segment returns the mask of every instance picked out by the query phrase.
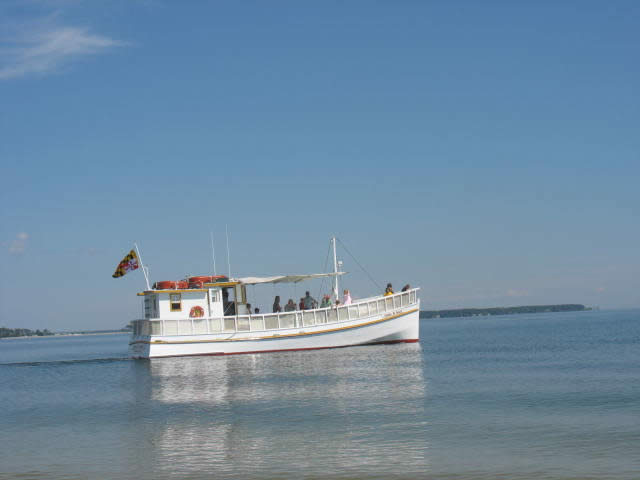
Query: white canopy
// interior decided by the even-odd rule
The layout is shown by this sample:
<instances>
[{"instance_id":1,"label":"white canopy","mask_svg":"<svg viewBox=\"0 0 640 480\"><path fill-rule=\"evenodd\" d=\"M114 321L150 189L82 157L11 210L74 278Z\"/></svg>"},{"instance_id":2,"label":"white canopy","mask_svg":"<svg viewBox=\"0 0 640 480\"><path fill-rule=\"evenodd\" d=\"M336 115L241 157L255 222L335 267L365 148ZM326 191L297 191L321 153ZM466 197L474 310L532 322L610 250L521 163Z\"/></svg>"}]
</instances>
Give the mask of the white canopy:
<instances>
[{"instance_id":1,"label":"white canopy","mask_svg":"<svg viewBox=\"0 0 640 480\"><path fill-rule=\"evenodd\" d=\"M336 273L332 272L330 273L309 274L301 275L288 275L265 277L250 277L238 278L237 280L242 283L252 285L266 283L297 283L306 280L317 278L329 277L342 275L348 272L338 272Z\"/></svg>"}]
</instances>

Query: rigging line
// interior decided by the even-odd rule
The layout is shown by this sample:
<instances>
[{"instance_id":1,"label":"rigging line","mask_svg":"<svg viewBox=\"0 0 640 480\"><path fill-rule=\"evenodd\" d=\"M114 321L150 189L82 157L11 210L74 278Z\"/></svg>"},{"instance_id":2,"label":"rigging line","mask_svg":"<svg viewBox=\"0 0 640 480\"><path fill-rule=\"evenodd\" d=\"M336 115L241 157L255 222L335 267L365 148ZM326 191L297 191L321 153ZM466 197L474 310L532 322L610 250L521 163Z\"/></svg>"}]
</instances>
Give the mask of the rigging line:
<instances>
[{"instance_id":1,"label":"rigging line","mask_svg":"<svg viewBox=\"0 0 640 480\"><path fill-rule=\"evenodd\" d=\"M327 273L326 270L329 258L329 256L331 249L331 242L329 242L329 245L323 269L322 268L322 273ZM323 291L325 279L327 277L323 277L321 281L320 290L318 296L321 296Z\"/></svg>"},{"instance_id":2,"label":"rigging line","mask_svg":"<svg viewBox=\"0 0 640 480\"><path fill-rule=\"evenodd\" d=\"M357 260L351 253L346 246L340 239L341 238L336 237L337 239L345 250L351 257L355 262L364 272L379 290L382 290L382 288L376 281L369 273Z\"/></svg>"}]
</instances>

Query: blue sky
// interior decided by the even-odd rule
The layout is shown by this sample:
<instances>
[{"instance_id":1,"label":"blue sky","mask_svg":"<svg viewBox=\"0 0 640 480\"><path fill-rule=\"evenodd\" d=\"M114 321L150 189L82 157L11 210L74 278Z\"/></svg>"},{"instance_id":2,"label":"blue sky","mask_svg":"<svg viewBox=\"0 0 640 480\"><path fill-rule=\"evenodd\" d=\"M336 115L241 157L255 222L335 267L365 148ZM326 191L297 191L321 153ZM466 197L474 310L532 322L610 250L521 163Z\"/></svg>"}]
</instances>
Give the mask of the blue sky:
<instances>
[{"instance_id":1,"label":"blue sky","mask_svg":"<svg viewBox=\"0 0 640 480\"><path fill-rule=\"evenodd\" d=\"M423 309L578 302L610 308L640 307L640 152L640 4L636 2L356 2L214 2L38 0L6 1L0 5L0 156L2 168L0 324L12 327L63 329L120 327L140 313L136 292L144 286L141 272L111 279L117 263L137 240L154 281L211 271L210 230L215 232L219 271L224 264L224 227L230 229L232 274L245 275L316 272L323 268L329 238L334 232L379 282L421 286ZM376 288L345 253L346 284L357 297L374 293ZM255 289L253 302L267 309L275 292L287 297L303 293L298 290Z\"/></svg>"}]
</instances>

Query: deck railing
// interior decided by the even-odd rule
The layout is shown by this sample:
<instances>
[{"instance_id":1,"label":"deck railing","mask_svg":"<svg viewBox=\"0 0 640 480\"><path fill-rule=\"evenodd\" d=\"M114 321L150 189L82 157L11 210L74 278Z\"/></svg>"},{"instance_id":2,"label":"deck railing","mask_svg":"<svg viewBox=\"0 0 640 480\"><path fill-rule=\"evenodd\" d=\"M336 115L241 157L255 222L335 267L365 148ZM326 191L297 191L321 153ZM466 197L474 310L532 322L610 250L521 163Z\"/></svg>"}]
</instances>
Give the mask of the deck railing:
<instances>
[{"instance_id":1,"label":"deck railing","mask_svg":"<svg viewBox=\"0 0 640 480\"><path fill-rule=\"evenodd\" d=\"M417 294L419 288L406 291L387 296L369 298L355 301L350 305L344 305L308 310L266 314L244 315L210 318L193 318L177 320L166 320L156 319L135 320L133 324L135 336L146 336L150 335L159 336L193 335L246 332L290 329L345 322L387 313L395 312L409 306L416 305L419 301Z\"/></svg>"}]
</instances>

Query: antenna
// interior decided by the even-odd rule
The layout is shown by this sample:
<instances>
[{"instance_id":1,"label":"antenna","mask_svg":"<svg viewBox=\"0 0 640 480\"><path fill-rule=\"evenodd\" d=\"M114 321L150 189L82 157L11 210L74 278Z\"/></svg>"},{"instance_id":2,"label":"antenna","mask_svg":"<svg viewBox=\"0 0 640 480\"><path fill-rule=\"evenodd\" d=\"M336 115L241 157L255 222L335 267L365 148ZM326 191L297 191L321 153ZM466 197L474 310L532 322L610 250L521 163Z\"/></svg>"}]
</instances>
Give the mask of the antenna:
<instances>
[{"instance_id":1,"label":"antenna","mask_svg":"<svg viewBox=\"0 0 640 480\"><path fill-rule=\"evenodd\" d=\"M229 279L231 278L230 259L229 239L228 230L228 226L229 225L225 224L226 237L227 249L228 273L228 277Z\"/></svg>"},{"instance_id":2,"label":"antenna","mask_svg":"<svg viewBox=\"0 0 640 480\"><path fill-rule=\"evenodd\" d=\"M333 251L334 273L336 274L334 277L334 287L333 285L334 294L336 301L339 297L338 280L338 264L336 250L336 238L334 235L331 240Z\"/></svg>"},{"instance_id":3,"label":"antenna","mask_svg":"<svg viewBox=\"0 0 640 480\"><path fill-rule=\"evenodd\" d=\"M216 269L215 252L214 243L213 232L211 229L210 231L211 244L212 252L213 267L213 271L214 277L216 274Z\"/></svg>"}]
</instances>

